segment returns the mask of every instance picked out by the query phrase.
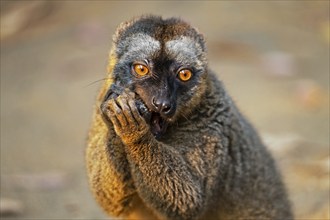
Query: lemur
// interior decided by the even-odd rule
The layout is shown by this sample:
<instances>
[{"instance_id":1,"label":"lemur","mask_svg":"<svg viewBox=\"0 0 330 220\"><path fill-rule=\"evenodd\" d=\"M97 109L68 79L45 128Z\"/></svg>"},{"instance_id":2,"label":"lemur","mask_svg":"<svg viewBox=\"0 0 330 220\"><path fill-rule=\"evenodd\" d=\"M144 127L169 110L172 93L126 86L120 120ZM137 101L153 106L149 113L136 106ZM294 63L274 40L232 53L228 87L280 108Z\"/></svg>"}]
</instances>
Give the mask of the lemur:
<instances>
[{"instance_id":1,"label":"lemur","mask_svg":"<svg viewBox=\"0 0 330 220\"><path fill-rule=\"evenodd\" d=\"M280 174L272 157L247 119L242 115L225 89L223 84L208 67L205 41L202 34L183 20L176 18L163 19L157 16L142 16L123 23L119 26L113 38L113 44L109 58L108 75L98 95L86 153L88 177L91 189L99 205L111 216L119 216L125 219L165 219L169 220L218 219L293 219L290 203Z\"/></svg>"}]
</instances>

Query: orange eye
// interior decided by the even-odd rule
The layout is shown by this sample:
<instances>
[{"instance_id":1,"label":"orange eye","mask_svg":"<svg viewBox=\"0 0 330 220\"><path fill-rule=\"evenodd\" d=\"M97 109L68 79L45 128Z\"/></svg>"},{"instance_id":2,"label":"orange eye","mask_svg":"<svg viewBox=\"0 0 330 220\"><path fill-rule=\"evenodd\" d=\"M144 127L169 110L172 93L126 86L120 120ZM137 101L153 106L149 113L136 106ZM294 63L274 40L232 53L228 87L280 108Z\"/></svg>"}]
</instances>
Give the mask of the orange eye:
<instances>
[{"instance_id":1,"label":"orange eye","mask_svg":"<svg viewBox=\"0 0 330 220\"><path fill-rule=\"evenodd\" d=\"M140 64L136 64L135 63L134 68L135 73L139 75L140 76L144 76L148 74L149 72L149 70L147 66Z\"/></svg>"},{"instance_id":2,"label":"orange eye","mask_svg":"<svg viewBox=\"0 0 330 220\"><path fill-rule=\"evenodd\" d=\"M178 76L181 81L185 81L184 82L189 80L192 76L192 75L191 71L187 69L184 69L179 71Z\"/></svg>"}]
</instances>

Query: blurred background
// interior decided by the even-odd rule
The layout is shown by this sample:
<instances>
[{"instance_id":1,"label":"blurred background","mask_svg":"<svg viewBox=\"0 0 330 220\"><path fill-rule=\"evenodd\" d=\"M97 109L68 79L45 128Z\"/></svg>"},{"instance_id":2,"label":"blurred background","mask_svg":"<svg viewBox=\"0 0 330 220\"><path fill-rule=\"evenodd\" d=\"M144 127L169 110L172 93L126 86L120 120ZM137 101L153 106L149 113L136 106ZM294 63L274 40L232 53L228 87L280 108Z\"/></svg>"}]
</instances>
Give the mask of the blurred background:
<instances>
[{"instance_id":1,"label":"blurred background","mask_svg":"<svg viewBox=\"0 0 330 220\"><path fill-rule=\"evenodd\" d=\"M297 219L329 219L329 1L171 1L1 1L1 215L3 219L101 219L107 218L96 204L89 190L85 171L84 152L95 97L102 82L95 82L105 77L107 57L111 44L111 38L118 24L134 16L149 13L161 15L166 18L173 16L182 17L205 34L209 53L209 64L217 73L242 111L252 122L259 131L262 138L273 153L284 176Z\"/></svg>"}]
</instances>

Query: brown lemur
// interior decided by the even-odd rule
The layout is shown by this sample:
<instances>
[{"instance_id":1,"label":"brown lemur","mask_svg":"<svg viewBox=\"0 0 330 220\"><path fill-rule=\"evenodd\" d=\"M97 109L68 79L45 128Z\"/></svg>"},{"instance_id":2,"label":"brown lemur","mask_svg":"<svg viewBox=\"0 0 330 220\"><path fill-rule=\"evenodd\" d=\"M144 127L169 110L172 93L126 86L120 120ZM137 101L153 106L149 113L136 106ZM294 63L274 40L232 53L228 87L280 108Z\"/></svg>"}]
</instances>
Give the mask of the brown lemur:
<instances>
[{"instance_id":1,"label":"brown lemur","mask_svg":"<svg viewBox=\"0 0 330 220\"><path fill-rule=\"evenodd\" d=\"M110 216L119 216L125 219L242 219L276 219L280 220L293 218L286 191L273 159L250 124L239 111L226 91L223 85L208 68L204 38L197 30L182 20L174 18L166 19L155 16L143 16L121 24L113 37L113 46L109 56L108 76L98 95L86 153L88 175L91 189L97 201Z\"/></svg>"}]
</instances>

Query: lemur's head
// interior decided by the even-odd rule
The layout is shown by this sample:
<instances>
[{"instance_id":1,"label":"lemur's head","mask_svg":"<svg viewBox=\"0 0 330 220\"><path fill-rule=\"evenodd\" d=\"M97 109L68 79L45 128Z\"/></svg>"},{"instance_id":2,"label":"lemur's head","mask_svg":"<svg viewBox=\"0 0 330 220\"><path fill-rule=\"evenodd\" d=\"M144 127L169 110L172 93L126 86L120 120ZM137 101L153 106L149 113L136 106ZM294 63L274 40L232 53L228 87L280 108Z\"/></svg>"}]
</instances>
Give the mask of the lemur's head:
<instances>
[{"instance_id":1,"label":"lemur's head","mask_svg":"<svg viewBox=\"0 0 330 220\"><path fill-rule=\"evenodd\" d=\"M114 43L111 54L110 64L112 65L110 75L115 85L129 88L141 98L147 109L150 114L148 120L152 131L156 136L165 132L168 123L174 122L181 117L188 117L188 115L199 103L205 91L206 83L207 67L205 43L203 37L198 31L182 20L173 18L168 19L152 16L146 16L123 23L119 26L113 39Z\"/></svg>"}]
</instances>

